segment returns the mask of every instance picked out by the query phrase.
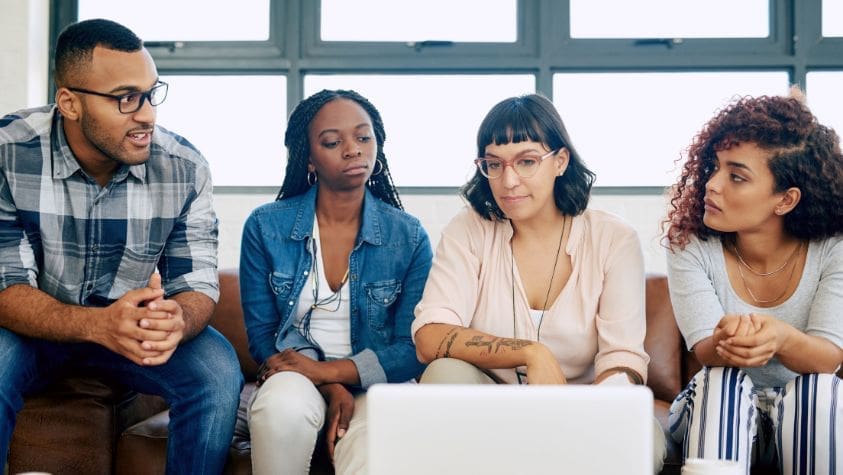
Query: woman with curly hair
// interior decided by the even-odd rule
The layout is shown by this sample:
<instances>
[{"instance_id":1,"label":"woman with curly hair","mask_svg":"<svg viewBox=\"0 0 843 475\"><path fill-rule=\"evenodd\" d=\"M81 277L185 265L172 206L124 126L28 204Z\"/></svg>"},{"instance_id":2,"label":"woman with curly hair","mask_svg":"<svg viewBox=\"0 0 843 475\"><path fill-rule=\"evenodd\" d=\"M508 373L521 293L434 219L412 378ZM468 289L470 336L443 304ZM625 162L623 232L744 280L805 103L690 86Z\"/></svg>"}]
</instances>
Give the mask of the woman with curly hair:
<instances>
[{"instance_id":1,"label":"woman with curly hair","mask_svg":"<svg viewBox=\"0 0 843 475\"><path fill-rule=\"evenodd\" d=\"M683 443L684 457L737 460L749 474L750 466L776 466L782 474L834 473L843 469L843 458L835 456L843 435L840 379L834 375L843 361L843 205L843 159L837 134L819 122L797 97L765 97L737 99L708 122L692 143L678 183L674 188L667 220L668 267L670 292L676 318L687 345L704 366L672 404L670 420L673 437Z\"/></svg>"},{"instance_id":2,"label":"woman with curly hair","mask_svg":"<svg viewBox=\"0 0 843 475\"><path fill-rule=\"evenodd\" d=\"M253 210L245 225L241 248L240 287L250 352L260 365L257 388L249 406L248 423L251 434L251 454L254 473L307 474L318 437L324 437L338 475L366 472L365 390L375 383L408 381L418 376L424 367L416 360L410 329L414 307L420 299L431 263L432 252L428 237L418 220L404 212L393 184L383 147L386 136L380 114L369 101L354 91L322 90L299 103L291 115L284 140L289 153L285 179L276 201Z\"/></svg>"}]
</instances>

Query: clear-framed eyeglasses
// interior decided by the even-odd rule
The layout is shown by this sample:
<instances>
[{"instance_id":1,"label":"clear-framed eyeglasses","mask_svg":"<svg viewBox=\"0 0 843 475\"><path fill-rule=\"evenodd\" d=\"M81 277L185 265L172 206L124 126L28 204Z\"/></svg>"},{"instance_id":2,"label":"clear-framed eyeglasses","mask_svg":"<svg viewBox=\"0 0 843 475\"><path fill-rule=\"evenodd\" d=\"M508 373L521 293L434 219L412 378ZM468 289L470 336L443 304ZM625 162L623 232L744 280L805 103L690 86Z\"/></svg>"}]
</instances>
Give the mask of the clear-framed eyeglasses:
<instances>
[{"instance_id":1,"label":"clear-framed eyeglasses","mask_svg":"<svg viewBox=\"0 0 843 475\"><path fill-rule=\"evenodd\" d=\"M67 89L74 92L92 95L109 98L117 101L118 109L121 114L128 114L136 112L141 109L145 100L148 100L151 106L157 106L164 102L167 96L168 90L168 84L162 81L158 81L152 88L147 91L137 91L119 95L108 94L80 88L68 87Z\"/></svg>"},{"instance_id":2,"label":"clear-framed eyeglasses","mask_svg":"<svg viewBox=\"0 0 843 475\"><path fill-rule=\"evenodd\" d=\"M546 159L558 153L558 149L549 152L541 156L522 156L510 161L497 158L477 158L474 162L482 175L490 179L496 179L503 175L504 170L507 166L511 166L518 176L525 178L530 178L536 174L542 162Z\"/></svg>"}]
</instances>

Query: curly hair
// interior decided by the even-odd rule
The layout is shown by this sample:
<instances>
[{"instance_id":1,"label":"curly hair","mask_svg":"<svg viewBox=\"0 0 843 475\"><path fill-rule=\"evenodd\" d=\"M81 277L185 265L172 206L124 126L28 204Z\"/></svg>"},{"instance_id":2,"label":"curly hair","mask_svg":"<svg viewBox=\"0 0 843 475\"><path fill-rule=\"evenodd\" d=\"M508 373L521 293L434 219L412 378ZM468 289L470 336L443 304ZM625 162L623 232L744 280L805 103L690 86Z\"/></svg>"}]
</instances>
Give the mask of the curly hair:
<instances>
[{"instance_id":1,"label":"curly hair","mask_svg":"<svg viewBox=\"0 0 843 475\"><path fill-rule=\"evenodd\" d=\"M91 19L72 24L63 30L58 37L55 51L54 64L55 79L57 86L62 87L79 80L78 76L91 61L93 56L93 50L98 46L113 50L125 52L133 52L140 51L143 47L142 41L129 29L113 21L102 19Z\"/></svg>"},{"instance_id":2,"label":"curly hair","mask_svg":"<svg viewBox=\"0 0 843 475\"><path fill-rule=\"evenodd\" d=\"M666 230L666 245L672 249L683 249L693 235L704 240L710 237L731 238L733 233L723 233L708 227L703 222L706 185L715 168L716 153L743 142L752 143L771 154L768 164L774 178L774 192L781 193L792 187L800 188L801 198L795 209L784 216L784 231L799 239L821 239L843 232L843 159L838 136L832 129L820 124L808 108L798 99L793 97L761 96L740 98L717 113L696 136L687 150L687 159L683 166L679 180L671 189L669 212L661 227Z\"/></svg>"},{"instance_id":3,"label":"curly hair","mask_svg":"<svg viewBox=\"0 0 843 475\"><path fill-rule=\"evenodd\" d=\"M555 179L553 193L556 206L564 214L574 216L580 214L586 209L595 177L594 173L588 169L573 145L561 117L551 101L538 93L505 99L494 106L486 116L479 127L477 138L477 157L485 156L486 146L493 143L497 145L527 141L539 142L548 146L550 150L558 150L564 147L569 151L569 163L565 173ZM477 169L471 179L460 188L460 193L478 214L489 220L502 220L507 218L495 201L487 178Z\"/></svg>"},{"instance_id":4,"label":"curly hair","mask_svg":"<svg viewBox=\"0 0 843 475\"><path fill-rule=\"evenodd\" d=\"M381 162L383 172L371 176L367 183L370 190L377 198L394 207L403 210L403 206L393 183L387 160L383 151L386 135L379 111L363 96L353 90L322 90L301 101L290 115L285 135L285 145L289 151L284 180L276 200L292 197L305 193L312 185L308 182L307 178L310 155L309 127L314 117L324 105L333 100L342 99L352 100L364 109L372 121L377 147L376 159Z\"/></svg>"}]
</instances>

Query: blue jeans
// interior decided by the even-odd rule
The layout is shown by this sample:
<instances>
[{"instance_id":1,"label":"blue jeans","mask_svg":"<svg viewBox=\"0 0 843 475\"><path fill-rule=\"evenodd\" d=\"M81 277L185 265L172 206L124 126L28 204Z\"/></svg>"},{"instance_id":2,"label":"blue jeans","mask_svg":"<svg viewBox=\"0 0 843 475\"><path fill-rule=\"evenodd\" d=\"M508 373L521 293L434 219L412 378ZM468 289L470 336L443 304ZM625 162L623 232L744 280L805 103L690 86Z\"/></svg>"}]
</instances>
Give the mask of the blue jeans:
<instances>
[{"instance_id":1,"label":"blue jeans","mask_svg":"<svg viewBox=\"0 0 843 475\"><path fill-rule=\"evenodd\" d=\"M170 415L167 460L167 473L221 473L225 464L233 434L240 392L243 381L236 354L226 339L210 326L194 338L181 344L167 363L157 366L140 366L100 345L85 343L60 343L24 337L0 327L0 444L0 461L5 462L17 414L23 406L23 397L46 386L57 368L69 366L96 370L101 376L119 382L140 393L159 395L170 405Z\"/></svg>"}]
</instances>

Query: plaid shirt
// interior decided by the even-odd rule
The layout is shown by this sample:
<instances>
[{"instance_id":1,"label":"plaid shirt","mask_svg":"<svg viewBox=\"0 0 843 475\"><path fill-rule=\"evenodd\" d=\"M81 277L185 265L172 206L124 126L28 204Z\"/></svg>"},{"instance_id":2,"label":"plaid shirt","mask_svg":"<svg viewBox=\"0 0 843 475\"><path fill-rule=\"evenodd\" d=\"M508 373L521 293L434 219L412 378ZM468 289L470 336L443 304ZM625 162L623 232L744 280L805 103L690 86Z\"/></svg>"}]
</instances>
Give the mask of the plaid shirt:
<instances>
[{"instance_id":1,"label":"plaid shirt","mask_svg":"<svg viewBox=\"0 0 843 475\"><path fill-rule=\"evenodd\" d=\"M216 301L219 293L216 260L218 227L212 204L212 187L208 165L199 152L184 139L160 127L155 128L149 161L140 165L120 167L106 186L102 187L83 171L69 148L62 126L62 117L54 106L20 111L0 118L0 290L15 284L27 284L40 289L64 303L88 306L106 306L132 289L145 287L151 274L158 267L167 296L187 291L200 291Z\"/></svg>"}]
</instances>

